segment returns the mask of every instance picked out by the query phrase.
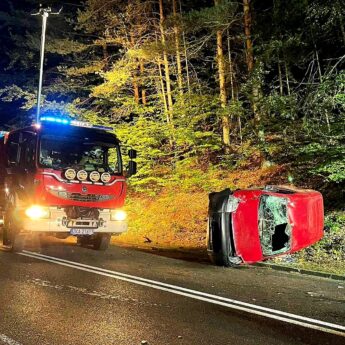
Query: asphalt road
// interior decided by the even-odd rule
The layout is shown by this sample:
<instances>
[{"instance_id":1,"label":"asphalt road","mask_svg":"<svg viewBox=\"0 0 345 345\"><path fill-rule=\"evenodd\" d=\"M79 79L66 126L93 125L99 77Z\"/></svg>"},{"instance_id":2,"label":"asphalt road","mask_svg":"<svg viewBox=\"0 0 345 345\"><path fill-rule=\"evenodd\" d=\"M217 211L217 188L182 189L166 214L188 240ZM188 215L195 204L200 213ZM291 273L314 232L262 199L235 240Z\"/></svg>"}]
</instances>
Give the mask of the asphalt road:
<instances>
[{"instance_id":1,"label":"asphalt road","mask_svg":"<svg viewBox=\"0 0 345 345\"><path fill-rule=\"evenodd\" d=\"M345 282L324 279L254 267L235 269L218 268L206 263L191 262L118 247L113 247L104 253L68 244L55 243L41 248L32 246L21 254L13 254L0 249L0 345L114 344L119 345L167 345L282 344L345 344Z\"/></svg>"}]
</instances>

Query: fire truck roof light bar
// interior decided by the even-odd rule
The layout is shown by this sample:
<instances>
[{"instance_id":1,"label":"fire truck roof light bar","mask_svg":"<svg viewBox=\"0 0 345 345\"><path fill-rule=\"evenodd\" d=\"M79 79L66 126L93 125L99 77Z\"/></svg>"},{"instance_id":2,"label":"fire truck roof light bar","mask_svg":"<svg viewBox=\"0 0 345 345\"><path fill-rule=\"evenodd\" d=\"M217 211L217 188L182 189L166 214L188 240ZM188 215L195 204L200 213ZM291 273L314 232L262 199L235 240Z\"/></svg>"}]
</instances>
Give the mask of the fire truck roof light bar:
<instances>
[{"instance_id":1,"label":"fire truck roof light bar","mask_svg":"<svg viewBox=\"0 0 345 345\"><path fill-rule=\"evenodd\" d=\"M6 135L10 133L6 131L0 131L0 138L2 138L6 136Z\"/></svg>"},{"instance_id":2,"label":"fire truck roof light bar","mask_svg":"<svg viewBox=\"0 0 345 345\"><path fill-rule=\"evenodd\" d=\"M81 121L64 119L64 118L49 116L45 116L40 118L40 122L44 123L45 122L49 122L59 124L68 125L87 128L98 129L107 131L111 131L114 129L111 127L104 126L98 125L94 125L90 123Z\"/></svg>"},{"instance_id":3,"label":"fire truck roof light bar","mask_svg":"<svg viewBox=\"0 0 345 345\"><path fill-rule=\"evenodd\" d=\"M49 116L45 116L47 117L41 117L40 120L42 122L51 122L55 123L66 124L66 125L70 124L70 121L66 119Z\"/></svg>"}]
</instances>

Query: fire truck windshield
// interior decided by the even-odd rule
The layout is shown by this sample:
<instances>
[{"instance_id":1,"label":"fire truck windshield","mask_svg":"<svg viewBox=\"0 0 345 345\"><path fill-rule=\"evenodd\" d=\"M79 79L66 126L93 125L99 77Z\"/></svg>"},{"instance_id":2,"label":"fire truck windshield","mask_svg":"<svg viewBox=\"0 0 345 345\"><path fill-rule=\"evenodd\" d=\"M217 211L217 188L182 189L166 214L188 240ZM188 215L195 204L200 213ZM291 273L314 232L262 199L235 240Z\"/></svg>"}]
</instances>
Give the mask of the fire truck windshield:
<instances>
[{"instance_id":1,"label":"fire truck windshield","mask_svg":"<svg viewBox=\"0 0 345 345\"><path fill-rule=\"evenodd\" d=\"M41 167L54 169L55 170L61 170L70 167L78 167L88 171L98 170L100 172L106 171L111 173L120 174L122 165L120 158L119 148L117 144L97 142L87 142L84 138L43 135L40 142L39 163Z\"/></svg>"}]
</instances>

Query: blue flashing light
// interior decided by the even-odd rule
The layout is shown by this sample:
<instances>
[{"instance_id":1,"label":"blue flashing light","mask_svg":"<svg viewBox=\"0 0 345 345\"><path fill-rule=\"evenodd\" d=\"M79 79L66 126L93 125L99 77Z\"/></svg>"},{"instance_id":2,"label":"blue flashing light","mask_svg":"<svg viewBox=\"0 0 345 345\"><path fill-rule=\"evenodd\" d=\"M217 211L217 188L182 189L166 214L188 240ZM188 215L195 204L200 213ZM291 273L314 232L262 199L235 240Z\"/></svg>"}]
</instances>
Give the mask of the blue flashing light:
<instances>
[{"instance_id":1,"label":"blue flashing light","mask_svg":"<svg viewBox=\"0 0 345 345\"><path fill-rule=\"evenodd\" d=\"M67 119L62 118L58 117L48 116L43 116L45 117L41 117L40 120L42 122L50 122L62 124L67 125L71 124L69 123L71 122Z\"/></svg>"},{"instance_id":2,"label":"blue flashing light","mask_svg":"<svg viewBox=\"0 0 345 345\"><path fill-rule=\"evenodd\" d=\"M0 138L2 138L6 136L9 132L4 131L0 131Z\"/></svg>"},{"instance_id":3,"label":"blue flashing light","mask_svg":"<svg viewBox=\"0 0 345 345\"><path fill-rule=\"evenodd\" d=\"M113 128L111 127L96 125L92 125L91 123L80 121L74 120L70 120L59 117L47 116L45 116L40 118L41 123L42 122L49 122L58 124L69 125L79 127L97 129L108 131L113 131Z\"/></svg>"}]
</instances>

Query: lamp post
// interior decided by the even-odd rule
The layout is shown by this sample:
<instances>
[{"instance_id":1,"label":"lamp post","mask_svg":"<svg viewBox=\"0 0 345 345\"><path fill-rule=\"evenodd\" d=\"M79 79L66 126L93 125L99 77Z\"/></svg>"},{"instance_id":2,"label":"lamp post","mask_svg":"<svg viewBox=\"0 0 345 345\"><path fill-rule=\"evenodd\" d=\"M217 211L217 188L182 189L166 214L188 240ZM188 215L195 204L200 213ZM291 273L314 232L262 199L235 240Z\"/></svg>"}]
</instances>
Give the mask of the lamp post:
<instances>
[{"instance_id":1,"label":"lamp post","mask_svg":"<svg viewBox=\"0 0 345 345\"><path fill-rule=\"evenodd\" d=\"M40 120L41 99L42 91L43 78L44 66L45 44L46 34L47 22L49 15L58 15L62 12L62 8L58 11L60 12L53 13L50 7L44 8L41 7L38 13L32 14L35 15L41 15L42 17L42 32L41 37L40 58L39 80L38 91L37 100L37 104L36 123L39 124Z\"/></svg>"}]
</instances>

